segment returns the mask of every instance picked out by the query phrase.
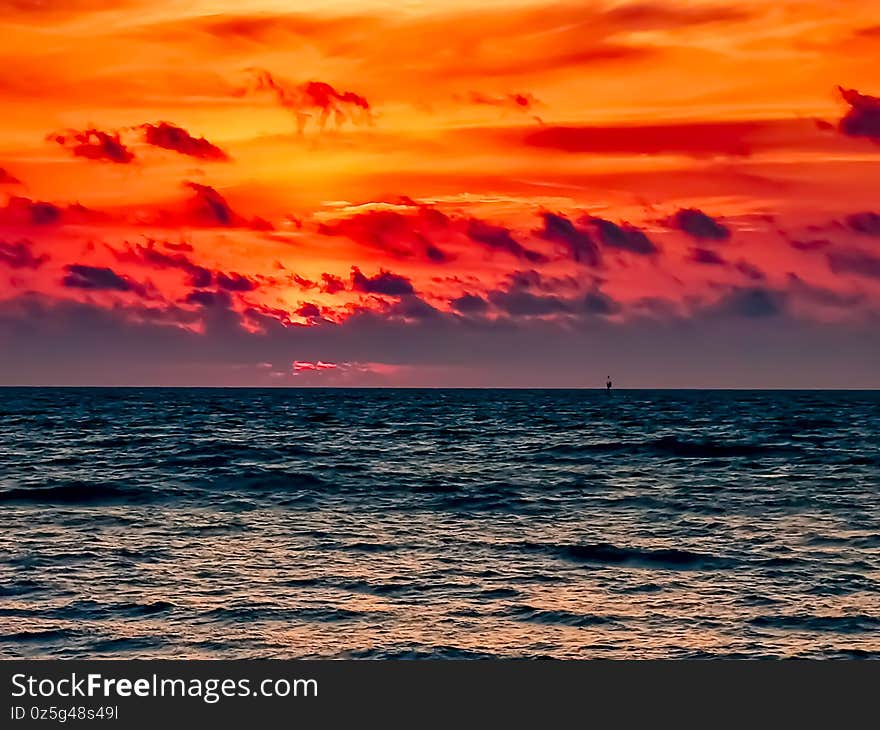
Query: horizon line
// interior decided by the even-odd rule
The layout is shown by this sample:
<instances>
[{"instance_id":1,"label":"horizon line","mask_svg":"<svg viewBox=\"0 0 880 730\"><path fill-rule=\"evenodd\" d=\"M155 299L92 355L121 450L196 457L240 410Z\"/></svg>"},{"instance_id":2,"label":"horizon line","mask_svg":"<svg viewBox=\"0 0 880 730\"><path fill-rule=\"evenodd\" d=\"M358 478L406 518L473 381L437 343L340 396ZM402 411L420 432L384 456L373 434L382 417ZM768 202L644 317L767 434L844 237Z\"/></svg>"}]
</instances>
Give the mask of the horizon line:
<instances>
[{"instance_id":1,"label":"horizon line","mask_svg":"<svg viewBox=\"0 0 880 730\"><path fill-rule=\"evenodd\" d=\"M129 389L182 390L193 389L216 390L414 390L465 390L532 391L536 390L589 391L606 392L606 388L602 386L461 386L365 385L190 385L124 384L103 385L87 384L82 385L62 384L0 384L0 390L23 389L93 389L118 390ZM673 392L842 392L880 392L880 387L759 387L739 386L653 387L648 386L632 387L622 387L614 386L610 392L664 391Z\"/></svg>"}]
</instances>

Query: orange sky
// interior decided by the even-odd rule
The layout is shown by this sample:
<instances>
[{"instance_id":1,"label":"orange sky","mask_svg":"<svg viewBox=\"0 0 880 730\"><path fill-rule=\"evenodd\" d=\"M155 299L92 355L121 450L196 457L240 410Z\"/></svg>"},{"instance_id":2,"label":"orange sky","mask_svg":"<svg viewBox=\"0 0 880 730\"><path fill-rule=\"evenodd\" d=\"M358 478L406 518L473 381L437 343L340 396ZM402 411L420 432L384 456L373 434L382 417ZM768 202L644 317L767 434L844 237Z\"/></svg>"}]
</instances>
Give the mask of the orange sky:
<instances>
[{"instance_id":1,"label":"orange sky","mask_svg":"<svg viewBox=\"0 0 880 730\"><path fill-rule=\"evenodd\" d=\"M805 327L803 341L822 351L845 330L857 342L876 325L880 292L880 99L876 73L880 10L860 0L715 3L700 1L545 3L516 0L409 2L400 6L369 0L287 2L180 0L0 0L0 100L0 344L23 354L0 371L4 382L40 381L124 382L107 368L129 360L131 330L169 350L137 370L136 382L484 384L495 367L503 384L578 384L586 353L602 351L595 368L621 370L643 385L678 384L619 361L658 327L693 324L748 347L737 317L780 330ZM112 316L100 357L69 372L63 341L50 323L83 320ZM562 337L546 379L532 362L514 374L506 333L521 329L529 338ZM784 385L793 355L780 352L755 379L746 363L705 385ZM242 337L241 356L217 347L211 357L187 359L179 351L206 344L218 332ZM408 339L436 344L419 356L400 341L379 352L368 337ZM486 344L473 358L449 354L471 337ZM852 374L854 384L876 385L864 362ZM578 341L568 365L564 342Z\"/></svg>"}]
</instances>

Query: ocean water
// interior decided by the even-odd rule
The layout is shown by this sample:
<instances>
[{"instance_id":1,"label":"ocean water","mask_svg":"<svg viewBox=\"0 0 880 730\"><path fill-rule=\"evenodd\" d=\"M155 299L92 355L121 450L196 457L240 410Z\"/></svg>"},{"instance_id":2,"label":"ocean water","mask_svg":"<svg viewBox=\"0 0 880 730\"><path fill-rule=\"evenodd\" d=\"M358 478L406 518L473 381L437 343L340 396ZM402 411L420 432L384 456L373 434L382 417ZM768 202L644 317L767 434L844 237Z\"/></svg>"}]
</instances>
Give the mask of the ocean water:
<instances>
[{"instance_id":1,"label":"ocean water","mask_svg":"<svg viewBox=\"0 0 880 730\"><path fill-rule=\"evenodd\" d=\"M805 392L401 390L1 389L0 402L0 657L204 658L295 657L491 658L880 657L880 392Z\"/></svg>"}]
</instances>

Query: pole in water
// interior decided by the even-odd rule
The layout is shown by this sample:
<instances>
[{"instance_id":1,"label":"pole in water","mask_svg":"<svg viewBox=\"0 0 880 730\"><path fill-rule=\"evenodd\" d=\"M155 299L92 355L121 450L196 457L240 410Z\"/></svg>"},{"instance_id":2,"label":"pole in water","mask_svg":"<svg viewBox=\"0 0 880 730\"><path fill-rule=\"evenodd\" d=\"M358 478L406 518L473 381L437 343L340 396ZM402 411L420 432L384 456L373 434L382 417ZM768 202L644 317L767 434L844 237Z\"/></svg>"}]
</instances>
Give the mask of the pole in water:
<instances>
[{"instance_id":1,"label":"pole in water","mask_svg":"<svg viewBox=\"0 0 880 730\"><path fill-rule=\"evenodd\" d=\"M612 388L612 381L610 375L607 378L606 387L606 391L609 392Z\"/></svg>"}]
</instances>

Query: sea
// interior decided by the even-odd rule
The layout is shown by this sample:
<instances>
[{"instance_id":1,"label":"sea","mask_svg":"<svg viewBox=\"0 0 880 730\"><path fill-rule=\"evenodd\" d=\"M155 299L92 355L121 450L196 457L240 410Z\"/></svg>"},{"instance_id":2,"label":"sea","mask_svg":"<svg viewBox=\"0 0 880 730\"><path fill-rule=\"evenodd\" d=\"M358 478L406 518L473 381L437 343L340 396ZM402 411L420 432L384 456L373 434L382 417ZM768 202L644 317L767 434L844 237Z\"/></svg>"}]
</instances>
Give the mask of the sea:
<instances>
[{"instance_id":1,"label":"sea","mask_svg":"<svg viewBox=\"0 0 880 730\"><path fill-rule=\"evenodd\" d=\"M416 659L880 658L880 392L591 390L0 388L0 658L313 658Z\"/></svg>"}]
</instances>

